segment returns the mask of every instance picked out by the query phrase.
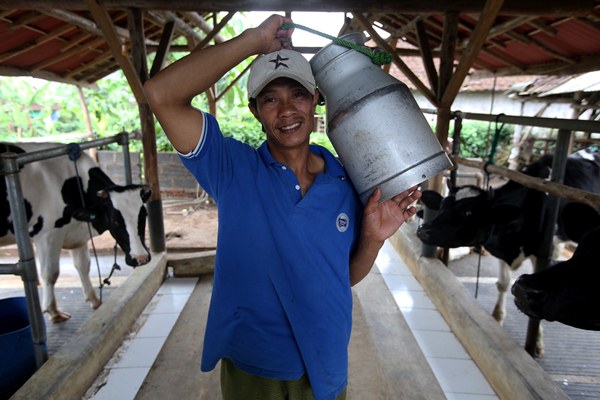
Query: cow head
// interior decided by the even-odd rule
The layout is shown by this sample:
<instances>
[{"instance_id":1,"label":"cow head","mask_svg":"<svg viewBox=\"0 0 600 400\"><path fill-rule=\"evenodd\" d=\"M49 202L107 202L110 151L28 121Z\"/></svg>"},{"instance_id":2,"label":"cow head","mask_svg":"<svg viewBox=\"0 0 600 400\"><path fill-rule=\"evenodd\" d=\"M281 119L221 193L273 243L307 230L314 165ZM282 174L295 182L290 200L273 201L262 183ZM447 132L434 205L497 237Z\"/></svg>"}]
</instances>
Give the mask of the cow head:
<instances>
[{"instance_id":1,"label":"cow head","mask_svg":"<svg viewBox=\"0 0 600 400\"><path fill-rule=\"evenodd\" d=\"M522 275L515 283L512 288L512 292L515 297L515 303L520 310L532 318L556 321L581 329L600 330L600 292L597 287L600 282L600 267L597 256L597 247L600 242L600 216L597 211L585 205L576 203L570 203L564 207L561 216L566 232L570 239L578 242L578 246L571 259L557 264L540 272Z\"/></svg>"},{"instance_id":2,"label":"cow head","mask_svg":"<svg viewBox=\"0 0 600 400\"><path fill-rule=\"evenodd\" d=\"M459 187L451 187L449 195L444 198L436 192L430 191L424 191L422 195L421 200L425 206L438 211L437 216L432 220L421 225L416 234L424 243L437 246L452 248L466 246L474 246L483 244L489 235L493 225L507 222L515 218L519 212L518 208L504 204L494 204L494 190L487 191L477 187L468 185Z\"/></svg>"},{"instance_id":3,"label":"cow head","mask_svg":"<svg viewBox=\"0 0 600 400\"><path fill-rule=\"evenodd\" d=\"M150 253L145 244L145 229L147 213L145 205L151 194L151 190L139 185L120 186L113 185L96 192L97 201L93 207L76 210L73 214L74 219L91 222L93 227L100 233L108 229L126 255L125 259L127 264L134 267L148 263L151 258Z\"/></svg>"}]
</instances>

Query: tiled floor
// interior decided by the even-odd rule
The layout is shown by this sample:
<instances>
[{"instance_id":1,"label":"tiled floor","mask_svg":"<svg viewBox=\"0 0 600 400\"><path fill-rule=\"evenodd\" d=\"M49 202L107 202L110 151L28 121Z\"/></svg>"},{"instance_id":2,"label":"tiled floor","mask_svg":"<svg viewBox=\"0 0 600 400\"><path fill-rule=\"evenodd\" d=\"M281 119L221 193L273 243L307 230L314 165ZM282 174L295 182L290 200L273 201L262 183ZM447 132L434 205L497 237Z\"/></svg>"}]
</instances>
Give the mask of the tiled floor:
<instances>
[{"instance_id":1,"label":"tiled floor","mask_svg":"<svg viewBox=\"0 0 600 400\"><path fill-rule=\"evenodd\" d=\"M481 372L456 338L419 283L390 244L386 242L375 263L404 316L442 388L447 398L451 400L499 399Z\"/></svg>"},{"instance_id":2,"label":"tiled floor","mask_svg":"<svg viewBox=\"0 0 600 400\"><path fill-rule=\"evenodd\" d=\"M105 373L98 379L85 397L86 399L103 400L123 400L134 399L145 378L172 329L195 286L197 278L170 278L165 281L145 309L138 321L140 328L127 339L123 343L105 369Z\"/></svg>"},{"instance_id":3,"label":"tiled floor","mask_svg":"<svg viewBox=\"0 0 600 400\"><path fill-rule=\"evenodd\" d=\"M453 334L420 285L391 246L386 244L378 257L376 264L405 318L448 399L453 400L489 400L498 398L482 374ZM197 280L196 278L178 278L167 280L147 307L139 321L140 329L125 342L107 367L105 373L88 393L85 399L102 400L112 400L116 398L123 400L134 399L148 372L192 291Z\"/></svg>"}]
</instances>

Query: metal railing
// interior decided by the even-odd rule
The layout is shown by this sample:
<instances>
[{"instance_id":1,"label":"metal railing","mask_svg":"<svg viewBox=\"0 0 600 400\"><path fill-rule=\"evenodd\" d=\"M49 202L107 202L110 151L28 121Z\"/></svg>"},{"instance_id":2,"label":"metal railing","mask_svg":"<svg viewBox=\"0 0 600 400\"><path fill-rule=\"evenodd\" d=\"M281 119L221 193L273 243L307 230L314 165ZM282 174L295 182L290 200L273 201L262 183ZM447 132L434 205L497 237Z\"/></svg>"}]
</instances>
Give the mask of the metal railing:
<instances>
[{"instance_id":1,"label":"metal railing","mask_svg":"<svg viewBox=\"0 0 600 400\"><path fill-rule=\"evenodd\" d=\"M98 147L115 142L122 146L124 157L125 178L128 185L132 183L131 164L129 152L129 139L134 137L134 134L120 133L114 136L75 144L54 147L34 152L18 154L11 152L1 154L3 171L9 203L12 223L18 251L18 261L13 264L0 264L0 274L11 274L21 276L24 286L28 309L28 315L31 326L36 365L39 369L48 358L46 342L46 333L45 324L41 309L37 287L37 272L32 243L30 239L24 199L19 172L23 166L30 163L61 156L69 154L73 145L77 146L83 150Z\"/></svg>"}]
</instances>

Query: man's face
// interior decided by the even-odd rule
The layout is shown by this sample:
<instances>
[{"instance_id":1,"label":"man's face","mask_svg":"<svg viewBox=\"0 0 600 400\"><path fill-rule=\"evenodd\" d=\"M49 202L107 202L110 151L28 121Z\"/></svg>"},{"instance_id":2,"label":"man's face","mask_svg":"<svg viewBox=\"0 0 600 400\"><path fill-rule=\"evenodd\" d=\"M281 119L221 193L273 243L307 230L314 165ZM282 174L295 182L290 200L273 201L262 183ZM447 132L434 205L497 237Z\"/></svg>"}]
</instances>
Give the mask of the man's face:
<instances>
[{"instance_id":1,"label":"man's face","mask_svg":"<svg viewBox=\"0 0 600 400\"><path fill-rule=\"evenodd\" d=\"M314 127L314 113L318 96L311 95L309 91L296 81L288 78L278 78L269 83L256 98L256 108L250 107L251 111L263 126L266 133L269 145L274 151L278 148L287 149L308 144L310 135Z\"/></svg>"}]
</instances>

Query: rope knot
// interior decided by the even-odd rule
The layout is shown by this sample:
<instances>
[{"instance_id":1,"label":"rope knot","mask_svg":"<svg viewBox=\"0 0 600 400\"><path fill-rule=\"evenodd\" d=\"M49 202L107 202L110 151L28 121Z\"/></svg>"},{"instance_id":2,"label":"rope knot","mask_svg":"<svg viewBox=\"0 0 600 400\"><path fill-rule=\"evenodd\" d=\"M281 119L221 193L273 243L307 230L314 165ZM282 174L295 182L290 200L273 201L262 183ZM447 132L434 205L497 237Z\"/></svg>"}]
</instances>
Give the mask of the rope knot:
<instances>
[{"instance_id":1,"label":"rope knot","mask_svg":"<svg viewBox=\"0 0 600 400\"><path fill-rule=\"evenodd\" d=\"M372 57L372 60L374 64L379 65L386 65L391 63L393 59L392 55L386 52L380 51L382 52L375 52Z\"/></svg>"}]
</instances>

